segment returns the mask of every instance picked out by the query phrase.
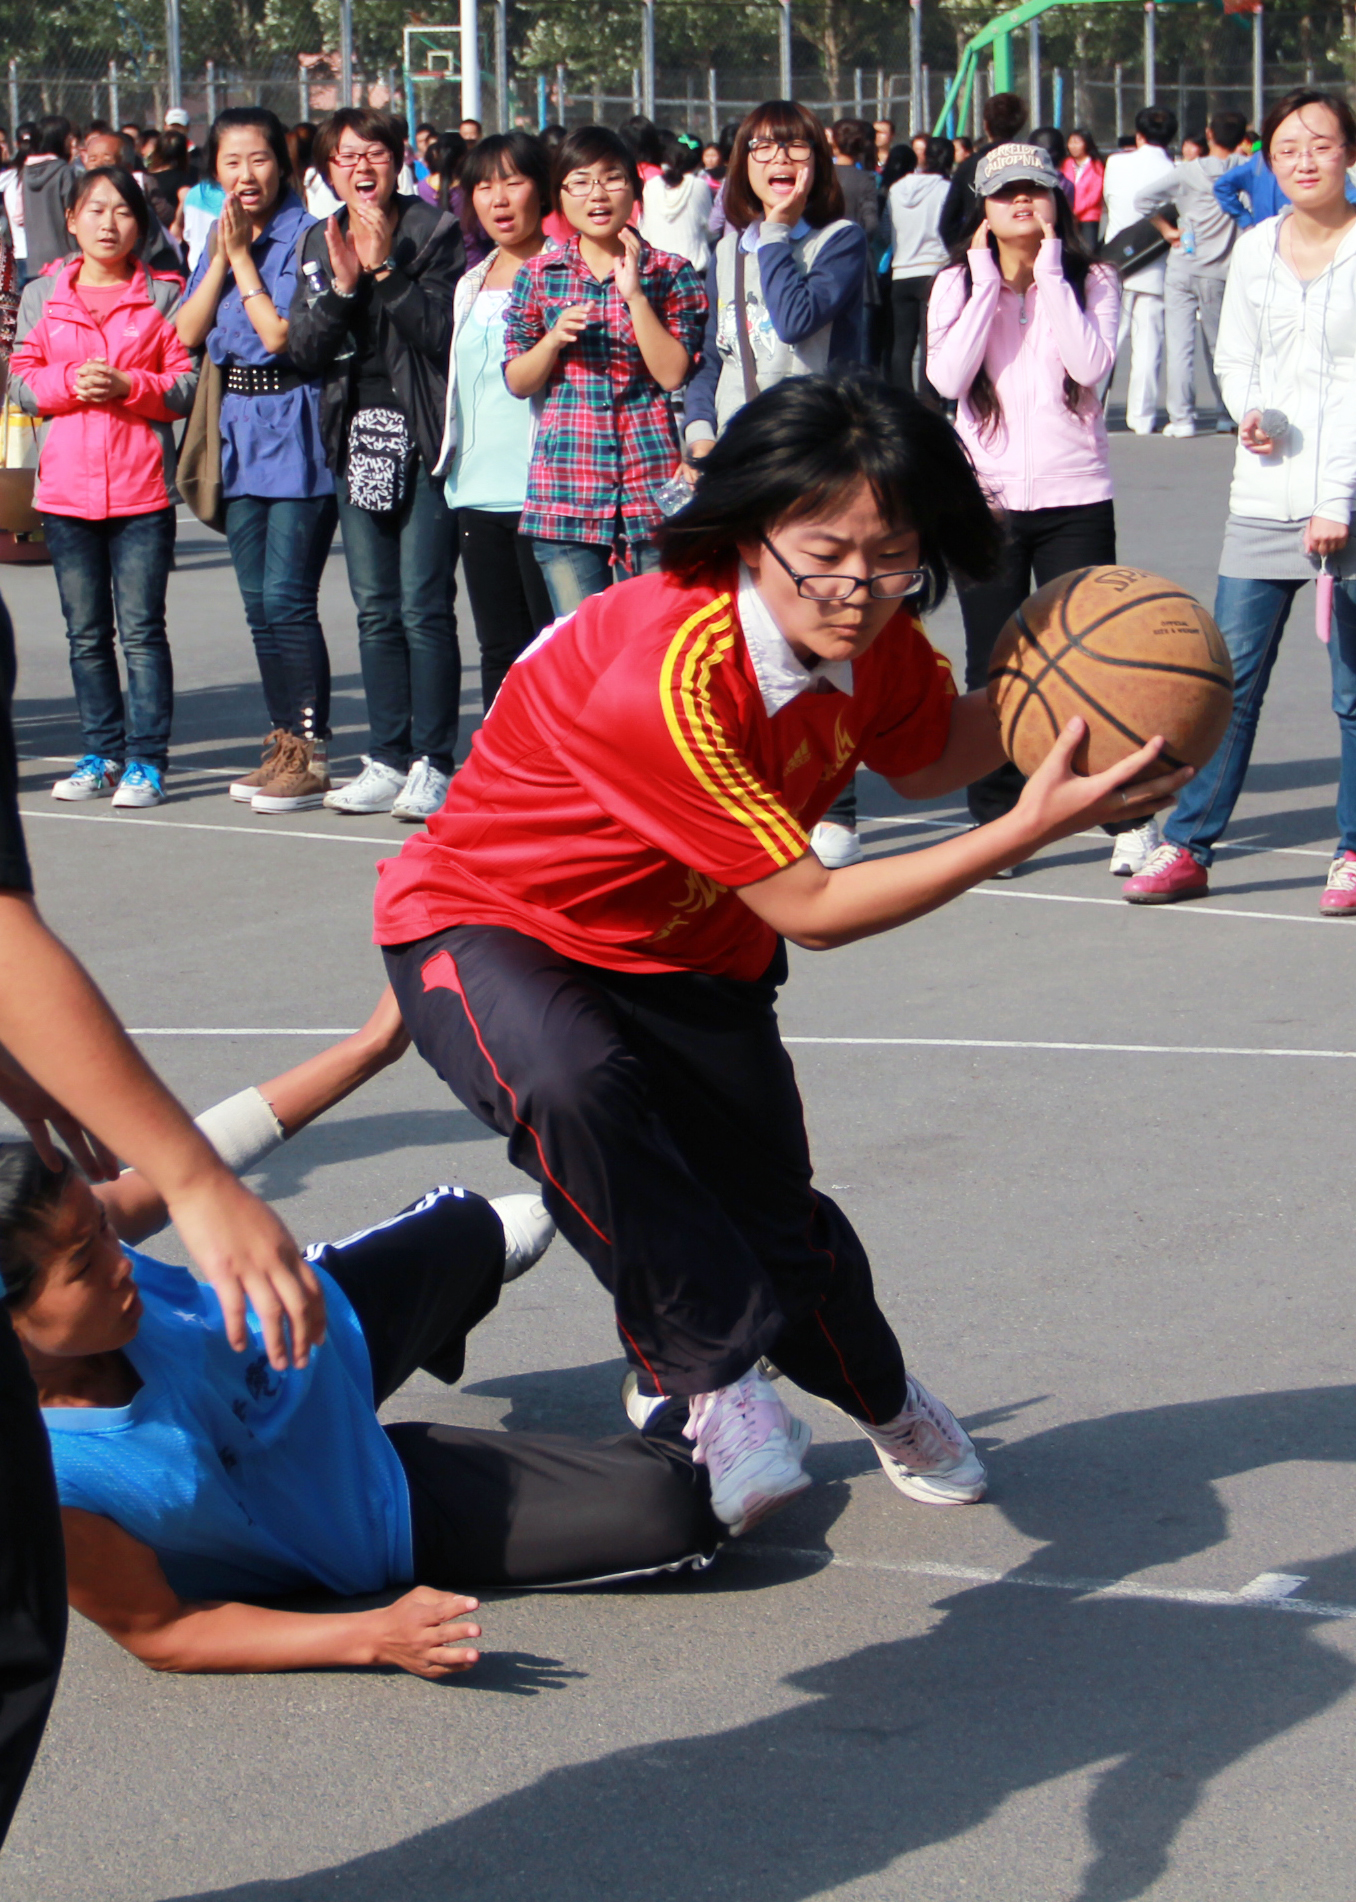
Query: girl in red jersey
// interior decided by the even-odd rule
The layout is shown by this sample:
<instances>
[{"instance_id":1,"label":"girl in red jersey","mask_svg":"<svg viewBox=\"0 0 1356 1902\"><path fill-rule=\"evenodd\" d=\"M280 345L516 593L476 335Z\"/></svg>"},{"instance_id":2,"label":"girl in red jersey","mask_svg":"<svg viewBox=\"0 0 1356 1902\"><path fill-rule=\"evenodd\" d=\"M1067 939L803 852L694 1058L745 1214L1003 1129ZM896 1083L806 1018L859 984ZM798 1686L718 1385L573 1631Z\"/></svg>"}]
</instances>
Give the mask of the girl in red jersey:
<instances>
[{"instance_id":1,"label":"girl in red jersey","mask_svg":"<svg viewBox=\"0 0 1356 1902\"><path fill-rule=\"evenodd\" d=\"M905 1371L898 1343L874 1298L867 1254L842 1211L814 1187L800 1099L773 1009L787 967L781 939L824 951L911 921L1047 844L1106 818L1144 814L1169 801L1186 774L1130 784L1158 755L1158 740L1103 776L1079 778L1070 763L1084 726L1074 721L1001 821L927 849L828 871L808 848L808 833L861 762L908 799L948 794L1000 763L998 735L983 692L958 698L916 615L942 598L951 566L989 573L999 535L965 455L945 420L859 373L787 380L740 410L705 461L693 500L665 529L662 569L587 599L516 661L440 814L381 869L375 931L414 1044L475 1115L507 1136L511 1158L540 1184L547 1207L611 1293L631 1373L628 1412L642 1426L668 1403L681 1405L719 1517L736 1536L809 1483L800 1461L810 1436L756 1369L760 1355L860 1424L901 1492L933 1504L980 1499L986 1472L953 1414Z\"/></svg>"}]
</instances>

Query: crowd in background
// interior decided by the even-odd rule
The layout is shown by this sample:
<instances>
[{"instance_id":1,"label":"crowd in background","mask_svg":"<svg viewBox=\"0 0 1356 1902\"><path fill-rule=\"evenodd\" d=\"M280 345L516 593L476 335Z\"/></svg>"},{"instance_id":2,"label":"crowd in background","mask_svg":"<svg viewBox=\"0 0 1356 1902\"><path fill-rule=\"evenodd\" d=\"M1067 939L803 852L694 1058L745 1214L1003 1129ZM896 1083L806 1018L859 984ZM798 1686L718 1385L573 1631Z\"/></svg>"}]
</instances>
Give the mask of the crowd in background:
<instances>
[{"instance_id":1,"label":"crowd in background","mask_svg":"<svg viewBox=\"0 0 1356 1902\"><path fill-rule=\"evenodd\" d=\"M892 121L821 120L795 101L767 102L708 144L648 121L484 136L476 120L447 131L358 106L287 129L265 108L230 107L195 148L180 110L159 131L48 119L19 127L0 179L9 324L22 285L10 398L47 424L35 496L59 586L86 751L53 796L150 806L164 799L174 698L165 602L178 499L226 535L258 664L268 728L260 763L229 791L264 816L316 806L423 821L441 806L456 766L462 669L455 612L458 564L473 607L486 709L513 661L549 621L615 581L656 567L656 526L683 504L712 445L748 400L784 379L862 363L952 418L1007 532L1002 574L959 589L969 686L982 686L998 632L1033 585L1118 554L1105 403L1118 353L1128 348L1127 427L1153 432L1166 346L1166 436L1194 435L1197 336L1218 394L1217 359L1253 352L1242 400L1250 410L1267 350L1254 302L1228 326L1226 291L1240 233L1287 228L1288 196L1267 142L1230 111L1174 151L1176 116L1152 106L1106 158L1086 129L1025 128L1024 101L1006 92L986 101L982 143L923 134L899 141ZM1326 507L1322 457L1299 498L1292 457L1263 455L1249 423L1239 456L1288 470L1286 495L1265 478L1226 541L1228 580L1286 587L1342 555L1303 527ZM370 741L357 778L337 786L329 778L330 670L318 589L336 529L341 529L358 630ZM1153 819L1116 837L1111 862L1133 900L1159 902L1203 889L1211 844L1202 834L1166 847ZM1268 620L1252 586L1219 602L1225 636L1273 653L1294 588ZM815 830L814 847L831 867L861 857L851 786ZM1010 811L1022 782L1010 766L969 789L975 824ZM1327 338L1301 379L1327 404L1345 384L1348 364ZM1299 552L1285 562L1247 527L1278 509ZM1346 120L1318 148L1338 152L1344 215L1352 194ZM1339 108L1313 92L1293 95L1284 117ZM1243 413L1221 397L1215 428L1232 431ZM1324 325L1347 306L1328 287ZM1274 258L1259 301L1276 304Z\"/></svg>"}]
</instances>

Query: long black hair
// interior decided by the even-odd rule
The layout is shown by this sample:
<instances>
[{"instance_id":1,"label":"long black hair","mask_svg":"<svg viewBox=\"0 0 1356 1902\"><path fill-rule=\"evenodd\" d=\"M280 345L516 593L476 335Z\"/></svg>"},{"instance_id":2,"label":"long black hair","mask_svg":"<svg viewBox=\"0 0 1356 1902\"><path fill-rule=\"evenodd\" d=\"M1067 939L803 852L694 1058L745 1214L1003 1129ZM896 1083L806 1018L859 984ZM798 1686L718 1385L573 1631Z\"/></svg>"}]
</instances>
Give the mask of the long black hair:
<instances>
[{"instance_id":1,"label":"long black hair","mask_svg":"<svg viewBox=\"0 0 1356 1902\"><path fill-rule=\"evenodd\" d=\"M1061 242L1063 273L1081 309L1086 308L1086 282L1094 261L1084 247L1069 200L1063 189L1058 187L1049 194L1053 201L1055 232ZM1001 419L1001 404L986 367L982 361L965 395L981 435L992 435ZM979 197L950 253L950 267L961 269L966 303L972 294L973 283L967 259L970 242L986 214L986 201ZM1076 412L1088 391L1066 372L1064 376L1064 396L1067 409ZM991 254L998 258L997 239L990 233L988 243Z\"/></svg>"},{"instance_id":2,"label":"long black hair","mask_svg":"<svg viewBox=\"0 0 1356 1902\"><path fill-rule=\"evenodd\" d=\"M753 543L778 524L823 513L848 498L864 479L870 486L885 520L915 528L930 583L915 605L930 609L943 599L952 570L982 580L996 569L1002 539L965 450L947 420L861 369L785 379L741 408L703 460L691 502L657 529L662 568L689 583L725 577L741 544Z\"/></svg>"},{"instance_id":3,"label":"long black hair","mask_svg":"<svg viewBox=\"0 0 1356 1902\"><path fill-rule=\"evenodd\" d=\"M19 1307L32 1292L45 1267L39 1245L48 1221L69 1179L72 1165L65 1161L59 1170L49 1168L30 1141L0 1141L0 1296L10 1308Z\"/></svg>"}]
</instances>

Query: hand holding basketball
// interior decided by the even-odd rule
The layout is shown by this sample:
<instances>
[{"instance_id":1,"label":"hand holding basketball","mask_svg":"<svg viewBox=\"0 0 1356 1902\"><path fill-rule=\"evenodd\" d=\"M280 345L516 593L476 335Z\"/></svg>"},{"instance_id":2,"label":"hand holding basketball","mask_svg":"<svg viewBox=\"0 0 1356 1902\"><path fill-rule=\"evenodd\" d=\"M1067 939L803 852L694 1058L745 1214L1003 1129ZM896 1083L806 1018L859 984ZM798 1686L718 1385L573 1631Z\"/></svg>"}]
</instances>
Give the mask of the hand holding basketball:
<instances>
[{"instance_id":1,"label":"hand holding basketball","mask_svg":"<svg viewBox=\"0 0 1356 1902\"><path fill-rule=\"evenodd\" d=\"M1088 722L1077 716L1069 721L1023 790L1016 811L1038 834L1038 847L1096 825L1124 821L1138 823L1171 802L1182 785L1194 774L1190 767L1155 772L1164 746L1160 735L1099 774L1089 777L1078 770L1075 759L1088 738Z\"/></svg>"}]
</instances>

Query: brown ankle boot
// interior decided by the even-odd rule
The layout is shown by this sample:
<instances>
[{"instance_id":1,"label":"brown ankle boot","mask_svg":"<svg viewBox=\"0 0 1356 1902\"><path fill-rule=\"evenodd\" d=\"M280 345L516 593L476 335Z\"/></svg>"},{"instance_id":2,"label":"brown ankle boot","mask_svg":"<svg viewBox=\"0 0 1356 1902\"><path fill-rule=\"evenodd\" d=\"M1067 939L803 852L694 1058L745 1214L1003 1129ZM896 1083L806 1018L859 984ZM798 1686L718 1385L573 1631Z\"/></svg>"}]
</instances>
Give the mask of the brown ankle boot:
<instances>
[{"instance_id":1,"label":"brown ankle boot","mask_svg":"<svg viewBox=\"0 0 1356 1902\"><path fill-rule=\"evenodd\" d=\"M281 814L320 806L330 785L324 741L305 741L295 735L285 734L279 762L264 785L254 792L251 802L253 811L268 814Z\"/></svg>"},{"instance_id":2,"label":"brown ankle boot","mask_svg":"<svg viewBox=\"0 0 1356 1902\"><path fill-rule=\"evenodd\" d=\"M231 783L229 790L230 798L243 803L250 803L255 793L279 767L281 752L281 742L289 736L284 729L274 729L267 735L263 744L260 767Z\"/></svg>"}]
</instances>

